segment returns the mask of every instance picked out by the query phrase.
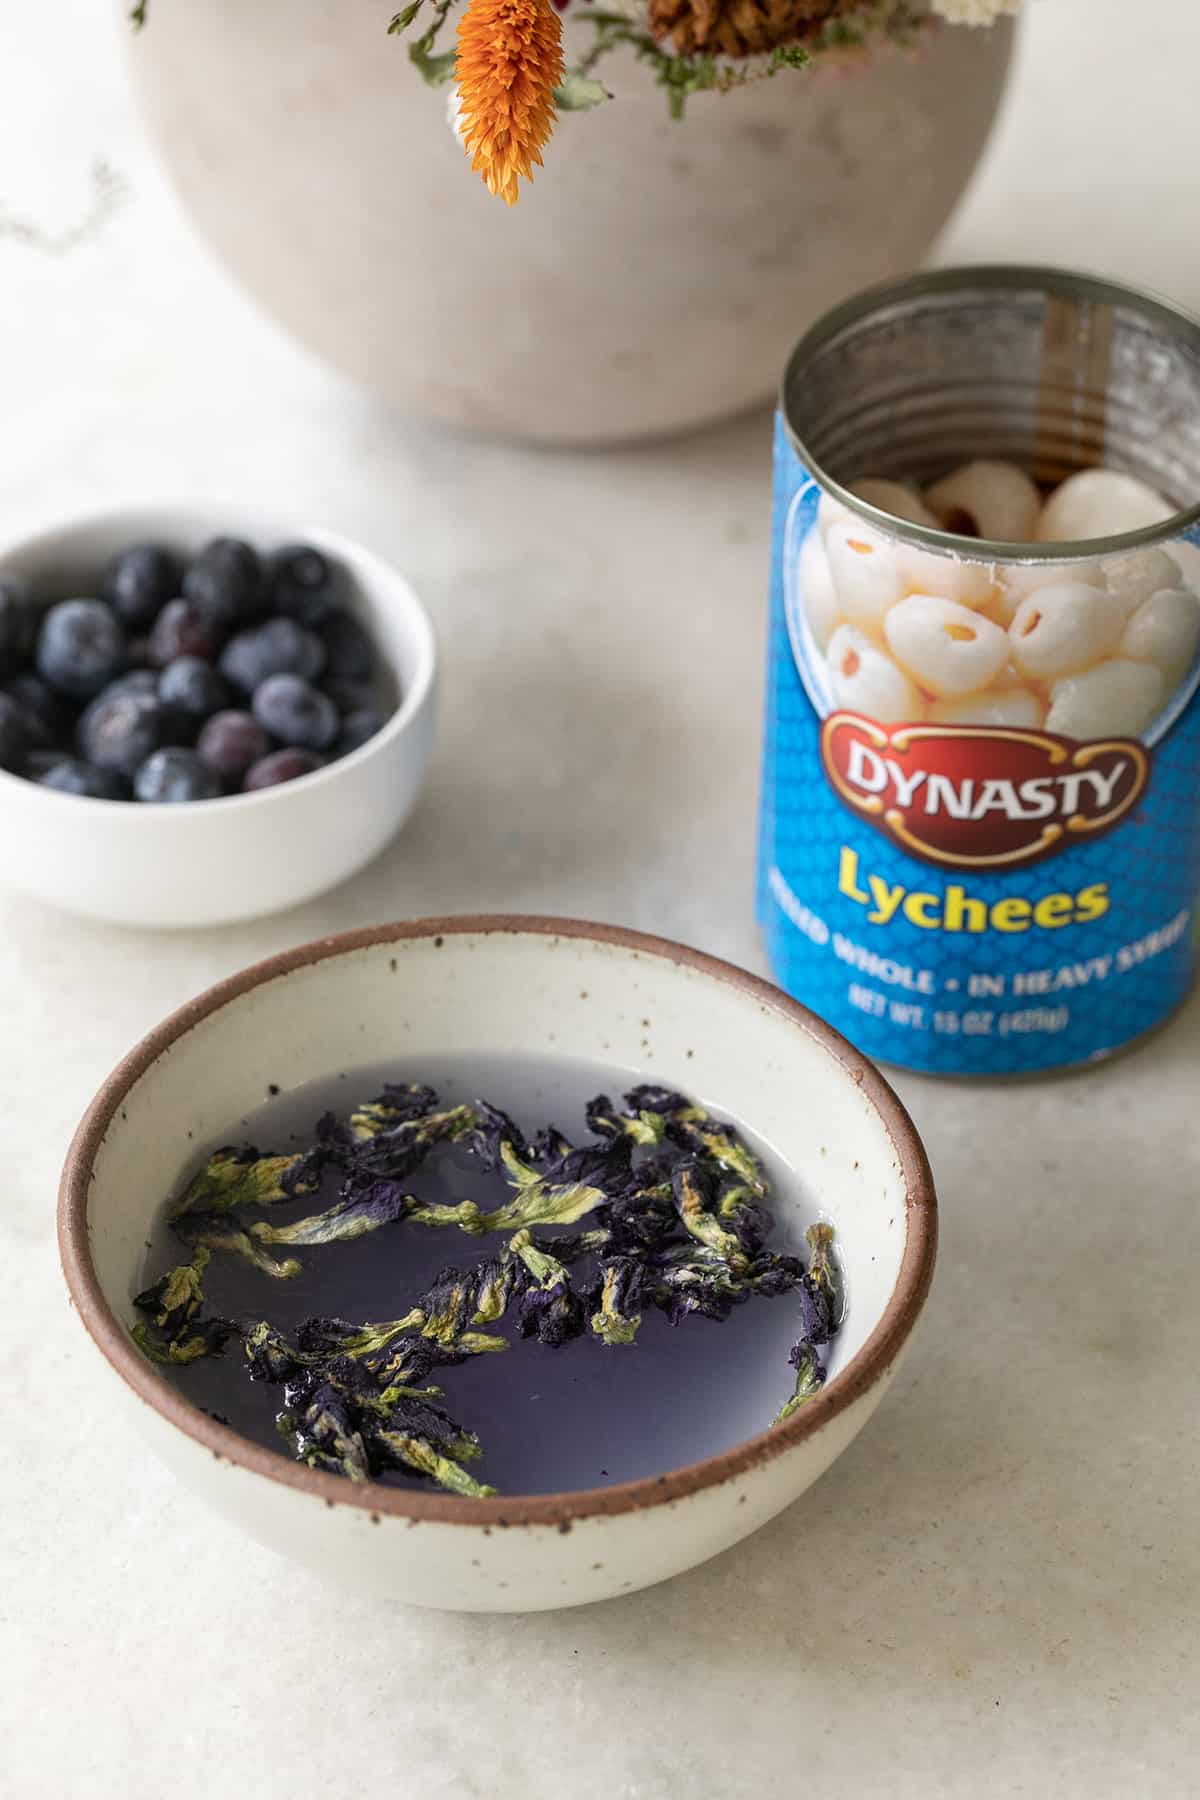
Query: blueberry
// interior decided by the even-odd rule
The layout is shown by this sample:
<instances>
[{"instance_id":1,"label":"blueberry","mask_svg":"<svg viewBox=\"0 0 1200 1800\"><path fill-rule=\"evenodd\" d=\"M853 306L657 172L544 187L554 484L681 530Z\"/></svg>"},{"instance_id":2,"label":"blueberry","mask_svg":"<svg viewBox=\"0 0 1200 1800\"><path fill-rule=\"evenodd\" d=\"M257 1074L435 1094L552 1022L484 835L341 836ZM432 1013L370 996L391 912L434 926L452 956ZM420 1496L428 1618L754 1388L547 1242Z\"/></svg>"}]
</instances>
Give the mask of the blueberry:
<instances>
[{"instance_id":1,"label":"blueberry","mask_svg":"<svg viewBox=\"0 0 1200 1800\"><path fill-rule=\"evenodd\" d=\"M196 744L196 752L204 763L227 782L238 784L251 765L267 757L271 749L270 738L258 723L247 711L227 710L215 714L203 726Z\"/></svg>"},{"instance_id":2,"label":"blueberry","mask_svg":"<svg viewBox=\"0 0 1200 1800\"><path fill-rule=\"evenodd\" d=\"M287 673L311 681L321 673L325 657L323 645L315 635L291 619L280 617L269 620L255 629L240 633L230 640L220 658L220 670L242 693L251 694L270 676Z\"/></svg>"},{"instance_id":3,"label":"blueberry","mask_svg":"<svg viewBox=\"0 0 1200 1800\"><path fill-rule=\"evenodd\" d=\"M330 748L338 734L339 717L332 701L309 683L294 675L281 674L270 677L255 690L252 702L254 716L260 724L284 745L318 751Z\"/></svg>"},{"instance_id":4,"label":"blueberry","mask_svg":"<svg viewBox=\"0 0 1200 1800\"><path fill-rule=\"evenodd\" d=\"M382 727L386 720L374 707L364 707L352 711L343 718L336 753L340 756L347 755L374 736Z\"/></svg>"},{"instance_id":5,"label":"blueberry","mask_svg":"<svg viewBox=\"0 0 1200 1800\"><path fill-rule=\"evenodd\" d=\"M54 689L79 699L91 699L126 666L126 648L123 630L112 609L99 599L69 599L52 607L43 619L36 646L37 670Z\"/></svg>"},{"instance_id":6,"label":"blueberry","mask_svg":"<svg viewBox=\"0 0 1200 1800\"><path fill-rule=\"evenodd\" d=\"M255 763L248 771L243 782L243 791L250 792L275 786L314 772L323 766L320 757L304 749L288 748L273 753Z\"/></svg>"},{"instance_id":7,"label":"blueberry","mask_svg":"<svg viewBox=\"0 0 1200 1800\"><path fill-rule=\"evenodd\" d=\"M115 698L122 695L138 695L156 698L158 694L159 675L153 670L139 668L130 670L105 686L98 699Z\"/></svg>"},{"instance_id":8,"label":"blueberry","mask_svg":"<svg viewBox=\"0 0 1200 1800\"><path fill-rule=\"evenodd\" d=\"M168 717L158 699L144 694L126 693L110 697L103 694L86 709L78 726L78 746L83 758L95 767L132 777L149 756L162 745L167 732Z\"/></svg>"},{"instance_id":9,"label":"blueberry","mask_svg":"<svg viewBox=\"0 0 1200 1800\"><path fill-rule=\"evenodd\" d=\"M375 705L371 683L346 677L335 676L321 680L321 688L333 701L339 712L344 715Z\"/></svg>"},{"instance_id":10,"label":"blueberry","mask_svg":"<svg viewBox=\"0 0 1200 1800\"><path fill-rule=\"evenodd\" d=\"M38 784L66 793L84 797L108 800L121 800L129 798L129 783L115 772L97 768L77 759L60 755L36 777Z\"/></svg>"},{"instance_id":11,"label":"blueberry","mask_svg":"<svg viewBox=\"0 0 1200 1800\"><path fill-rule=\"evenodd\" d=\"M324 555L313 547L292 545L282 550L271 561L271 594L274 607L279 613L293 617L307 627L318 627L334 609L335 588L333 571Z\"/></svg>"},{"instance_id":12,"label":"blueberry","mask_svg":"<svg viewBox=\"0 0 1200 1800\"><path fill-rule=\"evenodd\" d=\"M49 749L39 746L27 751L20 765L19 772L27 779L33 782L40 782L47 773L70 758L62 749Z\"/></svg>"},{"instance_id":13,"label":"blueberry","mask_svg":"<svg viewBox=\"0 0 1200 1800\"><path fill-rule=\"evenodd\" d=\"M159 614L148 639L148 654L151 664L161 668L183 656L213 660L223 637L223 631L213 619L190 600L181 597L169 601Z\"/></svg>"},{"instance_id":14,"label":"blueberry","mask_svg":"<svg viewBox=\"0 0 1200 1800\"><path fill-rule=\"evenodd\" d=\"M38 676L26 673L13 677L6 685L4 691L22 713L27 739L34 748L49 748L66 737L70 730L70 713L60 697Z\"/></svg>"},{"instance_id":15,"label":"blueberry","mask_svg":"<svg viewBox=\"0 0 1200 1800\"><path fill-rule=\"evenodd\" d=\"M218 777L203 763L195 752L185 748L171 747L157 750L142 763L134 778L134 790L137 800L148 803L175 804L211 799L220 796L221 787Z\"/></svg>"},{"instance_id":16,"label":"blueberry","mask_svg":"<svg viewBox=\"0 0 1200 1800\"><path fill-rule=\"evenodd\" d=\"M158 695L163 704L194 722L203 720L229 703L230 696L226 682L211 664L195 656L183 656L169 663L162 672L158 682Z\"/></svg>"},{"instance_id":17,"label":"blueberry","mask_svg":"<svg viewBox=\"0 0 1200 1800\"><path fill-rule=\"evenodd\" d=\"M321 623L320 636L326 652L325 668L329 676L346 677L356 680L367 680L371 675L375 659L374 649L370 638L362 626L353 615L341 608L334 608Z\"/></svg>"},{"instance_id":18,"label":"blueberry","mask_svg":"<svg viewBox=\"0 0 1200 1800\"><path fill-rule=\"evenodd\" d=\"M0 677L18 672L30 654L36 633L36 616L34 606L25 584L18 577L0 574Z\"/></svg>"},{"instance_id":19,"label":"blueberry","mask_svg":"<svg viewBox=\"0 0 1200 1800\"><path fill-rule=\"evenodd\" d=\"M179 592L179 572L176 560L166 548L153 542L131 546L115 555L108 564L103 578L102 593L128 628L136 630L148 626L167 602Z\"/></svg>"},{"instance_id":20,"label":"blueberry","mask_svg":"<svg viewBox=\"0 0 1200 1800\"><path fill-rule=\"evenodd\" d=\"M6 694L0 694L0 769L13 770L22 762L26 752L30 747L24 713L16 701Z\"/></svg>"},{"instance_id":21,"label":"blueberry","mask_svg":"<svg viewBox=\"0 0 1200 1800\"><path fill-rule=\"evenodd\" d=\"M213 539L191 562L183 576L182 593L205 616L223 631L247 621L260 609L264 591L263 572L258 555L248 543L230 536Z\"/></svg>"}]
</instances>

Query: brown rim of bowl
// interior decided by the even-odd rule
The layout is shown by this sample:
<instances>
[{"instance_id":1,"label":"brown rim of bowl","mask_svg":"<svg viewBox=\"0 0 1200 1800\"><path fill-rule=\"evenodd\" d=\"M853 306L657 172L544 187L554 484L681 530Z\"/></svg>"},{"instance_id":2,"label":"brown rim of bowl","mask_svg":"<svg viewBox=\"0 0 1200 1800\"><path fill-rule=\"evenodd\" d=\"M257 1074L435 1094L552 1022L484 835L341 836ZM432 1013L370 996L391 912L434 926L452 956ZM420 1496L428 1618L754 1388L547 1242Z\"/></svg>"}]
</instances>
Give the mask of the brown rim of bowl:
<instances>
[{"instance_id":1,"label":"brown rim of bowl","mask_svg":"<svg viewBox=\"0 0 1200 1800\"><path fill-rule=\"evenodd\" d=\"M738 967L674 942L619 927L537 916L482 915L424 919L352 931L276 954L220 982L170 1015L137 1044L108 1077L82 1119L68 1151L59 1191L58 1234L64 1278L83 1325L116 1372L143 1401L214 1456L327 1503L407 1520L494 1527L549 1526L567 1530L576 1519L617 1515L672 1501L737 1477L795 1447L833 1421L888 1371L915 1325L930 1286L936 1253L937 1211L933 1180L923 1145L903 1105L881 1073L832 1027L770 983ZM257 986L316 962L382 944L420 938L490 934L529 935L586 940L674 962L750 995L816 1040L860 1087L878 1113L896 1151L906 1195L906 1241L896 1284L881 1319L864 1345L822 1393L788 1421L708 1459L647 1478L602 1489L478 1500L371 1485L360 1488L335 1475L309 1469L255 1444L189 1403L141 1356L100 1290L89 1249L87 1211L94 1158L128 1091L168 1048L196 1025Z\"/></svg>"}]
</instances>

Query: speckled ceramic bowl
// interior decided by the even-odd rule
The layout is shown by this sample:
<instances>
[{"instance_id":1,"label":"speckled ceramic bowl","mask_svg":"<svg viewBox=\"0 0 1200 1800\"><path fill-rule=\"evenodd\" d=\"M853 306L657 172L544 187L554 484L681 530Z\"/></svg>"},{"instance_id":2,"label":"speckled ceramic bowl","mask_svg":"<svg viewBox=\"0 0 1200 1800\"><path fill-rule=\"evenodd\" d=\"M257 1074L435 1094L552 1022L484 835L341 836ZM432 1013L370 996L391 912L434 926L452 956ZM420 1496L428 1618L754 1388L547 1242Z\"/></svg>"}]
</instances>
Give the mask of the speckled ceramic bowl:
<instances>
[{"instance_id":1,"label":"speckled ceramic bowl","mask_svg":"<svg viewBox=\"0 0 1200 1800\"><path fill-rule=\"evenodd\" d=\"M914 1127L883 1077L830 1028L769 984L700 953L624 930L555 920L481 917L394 925L323 941L278 956L216 986L152 1031L105 1083L75 1135L63 1177L58 1225L66 1280L83 1325L117 1378L112 1385L181 1479L260 1540L347 1585L417 1603L461 1610L537 1610L614 1597L678 1573L733 1545L797 1498L851 1442L884 1396L924 1302L934 1267L937 1209L928 1164ZM128 1336L152 1211L180 1178L187 1142L217 1138L272 1081L288 1087L395 1056L402 1042L406 1061L552 1044L557 1052L675 1082L750 1125L800 1178L805 1213L834 1223L850 1303L825 1391L789 1421L705 1461L621 1486L550 1495L472 1500L387 1487L361 1488L253 1445L191 1405L140 1356Z\"/></svg>"}]
</instances>

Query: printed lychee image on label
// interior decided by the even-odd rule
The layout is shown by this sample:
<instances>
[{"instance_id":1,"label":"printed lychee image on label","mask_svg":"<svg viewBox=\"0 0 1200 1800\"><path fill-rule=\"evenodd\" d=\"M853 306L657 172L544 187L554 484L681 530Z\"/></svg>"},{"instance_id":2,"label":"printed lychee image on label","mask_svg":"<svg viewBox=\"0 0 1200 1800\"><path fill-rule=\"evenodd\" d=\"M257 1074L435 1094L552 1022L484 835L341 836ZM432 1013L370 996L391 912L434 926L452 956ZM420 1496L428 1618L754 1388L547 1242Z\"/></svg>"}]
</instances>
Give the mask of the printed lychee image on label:
<instances>
[{"instance_id":1,"label":"printed lychee image on label","mask_svg":"<svg viewBox=\"0 0 1200 1800\"><path fill-rule=\"evenodd\" d=\"M1200 858L1200 550L1186 540L1090 559L985 562L933 551L872 527L813 482L779 421L758 911L776 978L873 1056L936 1072L1013 1072L1060 1067L1104 1055L1159 1023L1183 999L1195 971Z\"/></svg>"}]
</instances>

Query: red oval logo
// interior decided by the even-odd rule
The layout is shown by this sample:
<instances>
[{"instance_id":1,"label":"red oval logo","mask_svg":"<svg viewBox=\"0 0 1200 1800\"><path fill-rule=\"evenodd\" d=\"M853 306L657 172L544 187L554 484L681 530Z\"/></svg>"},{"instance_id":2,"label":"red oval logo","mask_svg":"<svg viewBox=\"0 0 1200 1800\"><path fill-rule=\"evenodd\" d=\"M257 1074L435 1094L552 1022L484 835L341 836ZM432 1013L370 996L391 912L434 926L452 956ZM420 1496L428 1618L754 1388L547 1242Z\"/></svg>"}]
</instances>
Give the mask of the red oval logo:
<instances>
[{"instance_id":1,"label":"red oval logo","mask_svg":"<svg viewBox=\"0 0 1200 1800\"><path fill-rule=\"evenodd\" d=\"M1030 863L1111 829L1128 814L1146 788L1151 759L1142 745L1129 739L1077 742L1034 730L918 724L887 727L850 712L834 712L823 724L820 749L827 776L839 796L901 848L932 862L962 868L1010 868Z\"/></svg>"}]
</instances>

